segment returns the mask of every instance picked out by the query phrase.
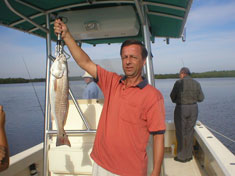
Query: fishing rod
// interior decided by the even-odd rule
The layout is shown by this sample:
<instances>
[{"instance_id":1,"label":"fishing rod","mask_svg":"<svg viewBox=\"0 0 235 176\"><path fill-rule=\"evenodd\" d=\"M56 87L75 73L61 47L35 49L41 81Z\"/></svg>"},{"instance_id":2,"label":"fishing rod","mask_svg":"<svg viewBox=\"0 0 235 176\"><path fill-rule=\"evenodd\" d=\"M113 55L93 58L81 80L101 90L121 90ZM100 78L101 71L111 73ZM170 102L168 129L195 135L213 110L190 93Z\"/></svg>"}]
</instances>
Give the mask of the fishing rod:
<instances>
[{"instance_id":1,"label":"fishing rod","mask_svg":"<svg viewBox=\"0 0 235 176\"><path fill-rule=\"evenodd\" d=\"M34 85L32 81L30 73L26 63L23 57L22 59L23 61L28 74L30 81L31 79L31 84L33 88L35 95L39 105L40 105L40 108L43 116L44 118L44 112L41 104L38 96Z\"/></svg>"},{"instance_id":2,"label":"fishing rod","mask_svg":"<svg viewBox=\"0 0 235 176\"><path fill-rule=\"evenodd\" d=\"M217 131L211 128L204 124L204 126L213 132L223 137L233 143L235 143L235 140L232 139Z\"/></svg>"}]
</instances>

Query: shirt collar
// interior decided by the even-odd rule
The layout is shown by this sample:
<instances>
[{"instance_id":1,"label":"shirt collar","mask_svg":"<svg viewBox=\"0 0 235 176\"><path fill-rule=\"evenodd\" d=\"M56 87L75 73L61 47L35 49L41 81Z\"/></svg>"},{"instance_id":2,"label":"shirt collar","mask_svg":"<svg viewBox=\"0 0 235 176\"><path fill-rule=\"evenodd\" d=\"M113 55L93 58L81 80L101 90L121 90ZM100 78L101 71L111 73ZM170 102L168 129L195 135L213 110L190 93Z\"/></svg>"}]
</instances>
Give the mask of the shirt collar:
<instances>
[{"instance_id":1,"label":"shirt collar","mask_svg":"<svg viewBox=\"0 0 235 176\"><path fill-rule=\"evenodd\" d=\"M142 89L148 84L148 80L144 77L141 78L143 78L143 82L142 80L138 85L135 86L138 87L141 89ZM124 76L120 79L120 83L126 79L126 76Z\"/></svg>"}]
</instances>

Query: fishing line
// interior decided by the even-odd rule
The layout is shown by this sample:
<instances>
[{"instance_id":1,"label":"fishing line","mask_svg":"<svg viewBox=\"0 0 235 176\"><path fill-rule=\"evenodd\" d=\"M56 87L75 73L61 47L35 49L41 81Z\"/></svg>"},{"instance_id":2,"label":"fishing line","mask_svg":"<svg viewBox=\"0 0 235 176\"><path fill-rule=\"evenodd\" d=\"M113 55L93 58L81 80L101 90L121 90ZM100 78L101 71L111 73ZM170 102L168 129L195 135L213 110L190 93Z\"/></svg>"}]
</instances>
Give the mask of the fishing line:
<instances>
[{"instance_id":1,"label":"fishing line","mask_svg":"<svg viewBox=\"0 0 235 176\"><path fill-rule=\"evenodd\" d=\"M41 111L44 118L44 112L41 104L38 96L34 85L31 78L30 73L27 66L25 61L23 57L22 59L23 61L28 74L30 81L31 79L31 84L33 88L36 98L40 106Z\"/></svg>"},{"instance_id":2,"label":"fishing line","mask_svg":"<svg viewBox=\"0 0 235 176\"><path fill-rule=\"evenodd\" d=\"M231 142L235 143L235 141L234 140L230 138L215 130L214 130L206 125L204 124L203 124L205 127L219 135L225 138Z\"/></svg>"}]
</instances>

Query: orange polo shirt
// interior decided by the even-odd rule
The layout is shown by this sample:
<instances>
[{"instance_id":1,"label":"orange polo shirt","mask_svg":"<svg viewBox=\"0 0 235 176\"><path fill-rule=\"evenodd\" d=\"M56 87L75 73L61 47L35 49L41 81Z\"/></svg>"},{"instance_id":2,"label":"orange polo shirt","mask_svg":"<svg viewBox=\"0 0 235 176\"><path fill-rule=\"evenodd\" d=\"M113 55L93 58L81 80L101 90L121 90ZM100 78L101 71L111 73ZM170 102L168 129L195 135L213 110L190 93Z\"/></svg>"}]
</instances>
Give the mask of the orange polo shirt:
<instances>
[{"instance_id":1,"label":"orange polo shirt","mask_svg":"<svg viewBox=\"0 0 235 176\"><path fill-rule=\"evenodd\" d=\"M137 85L135 86L126 88L123 81L124 77L123 78L115 73L109 72L97 65L97 74L98 84L104 95L104 103L103 107L91 156L96 163L105 169L113 173L123 176L147 176L147 156L146 149L150 133L164 133L165 129L165 117L164 100L162 94L155 88L147 83L146 79Z\"/></svg>"}]
</instances>

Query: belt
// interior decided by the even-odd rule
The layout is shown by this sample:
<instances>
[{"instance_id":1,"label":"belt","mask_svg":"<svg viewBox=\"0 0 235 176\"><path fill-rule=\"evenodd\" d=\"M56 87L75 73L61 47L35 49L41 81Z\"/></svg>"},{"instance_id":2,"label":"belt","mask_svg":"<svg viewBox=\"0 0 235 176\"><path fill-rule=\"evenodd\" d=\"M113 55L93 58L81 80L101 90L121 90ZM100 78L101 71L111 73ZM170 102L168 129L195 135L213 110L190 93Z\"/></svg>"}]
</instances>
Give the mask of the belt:
<instances>
[{"instance_id":1,"label":"belt","mask_svg":"<svg viewBox=\"0 0 235 176\"><path fill-rule=\"evenodd\" d=\"M177 105L194 105L198 103L196 103L184 104L177 103Z\"/></svg>"}]
</instances>

